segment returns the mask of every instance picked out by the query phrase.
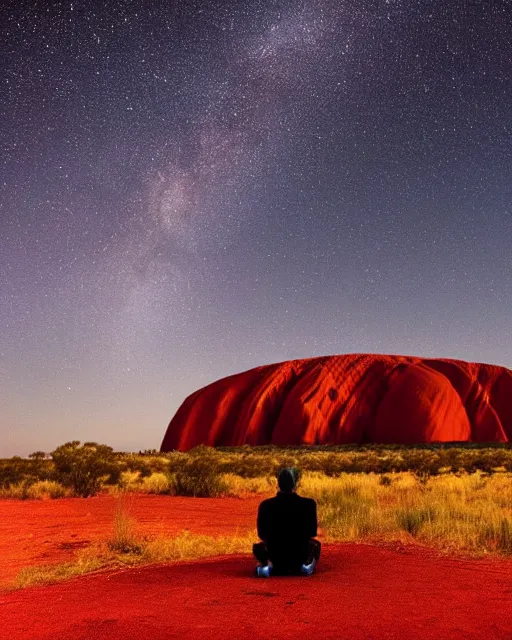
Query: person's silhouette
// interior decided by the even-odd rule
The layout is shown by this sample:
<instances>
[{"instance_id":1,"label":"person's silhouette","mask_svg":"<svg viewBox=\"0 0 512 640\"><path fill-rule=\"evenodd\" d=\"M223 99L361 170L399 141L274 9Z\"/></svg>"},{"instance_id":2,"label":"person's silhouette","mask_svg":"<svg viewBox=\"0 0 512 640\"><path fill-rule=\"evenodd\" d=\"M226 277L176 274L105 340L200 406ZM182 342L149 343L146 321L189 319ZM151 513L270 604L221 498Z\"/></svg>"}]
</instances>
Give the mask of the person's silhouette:
<instances>
[{"instance_id":1,"label":"person's silhouette","mask_svg":"<svg viewBox=\"0 0 512 640\"><path fill-rule=\"evenodd\" d=\"M321 546L320 541L312 539L317 535L317 516L315 500L299 496L296 492L299 475L297 468L283 468L278 475L279 490L275 497L265 500L258 506L257 531L261 542L253 545L253 553L260 564L256 568L256 576L268 578L270 574L297 574L312 575L319 558Z\"/></svg>"}]
</instances>

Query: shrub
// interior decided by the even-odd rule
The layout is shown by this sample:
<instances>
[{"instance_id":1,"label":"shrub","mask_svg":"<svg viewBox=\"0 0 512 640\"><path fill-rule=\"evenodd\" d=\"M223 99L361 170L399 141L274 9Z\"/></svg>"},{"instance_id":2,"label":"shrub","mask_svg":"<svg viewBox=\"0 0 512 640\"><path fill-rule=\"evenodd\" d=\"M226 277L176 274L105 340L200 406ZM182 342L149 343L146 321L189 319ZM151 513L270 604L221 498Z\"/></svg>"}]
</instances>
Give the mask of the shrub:
<instances>
[{"instance_id":1,"label":"shrub","mask_svg":"<svg viewBox=\"0 0 512 640\"><path fill-rule=\"evenodd\" d=\"M200 497L216 497L228 492L228 487L222 476L218 471L216 461L210 456L201 456L191 456L186 465L174 474L174 481L173 494L178 495Z\"/></svg>"},{"instance_id":2,"label":"shrub","mask_svg":"<svg viewBox=\"0 0 512 640\"><path fill-rule=\"evenodd\" d=\"M61 484L57 482L46 480L33 482L25 481L4 487L0 487L0 499L31 500L53 499L65 497L69 496L70 490Z\"/></svg>"},{"instance_id":3,"label":"shrub","mask_svg":"<svg viewBox=\"0 0 512 640\"><path fill-rule=\"evenodd\" d=\"M50 460L44 460L40 458L34 458L24 459L17 456L6 460L0 460L0 487L6 487L24 482L29 484L40 480L51 479L53 464Z\"/></svg>"},{"instance_id":4,"label":"shrub","mask_svg":"<svg viewBox=\"0 0 512 640\"><path fill-rule=\"evenodd\" d=\"M27 487L26 492L26 497L29 499L53 499L62 498L68 496L70 492L65 486L57 482L46 480L37 482Z\"/></svg>"},{"instance_id":5,"label":"shrub","mask_svg":"<svg viewBox=\"0 0 512 640\"><path fill-rule=\"evenodd\" d=\"M6 486L0 487L0 499L8 499L23 500L28 499L28 490L30 485L26 481L10 484Z\"/></svg>"},{"instance_id":6,"label":"shrub","mask_svg":"<svg viewBox=\"0 0 512 640\"><path fill-rule=\"evenodd\" d=\"M165 473L169 467L169 461L161 455L157 457L151 457L134 454L118 454L118 461L123 471L135 471L139 472L141 478L148 477L153 473Z\"/></svg>"},{"instance_id":7,"label":"shrub","mask_svg":"<svg viewBox=\"0 0 512 640\"><path fill-rule=\"evenodd\" d=\"M162 473L154 473L148 477L143 478L141 483L141 487L142 491L147 493L154 494L167 494L170 492L171 484L170 477Z\"/></svg>"},{"instance_id":8,"label":"shrub","mask_svg":"<svg viewBox=\"0 0 512 640\"><path fill-rule=\"evenodd\" d=\"M116 461L115 455L111 447L91 442L80 445L80 441L72 441L57 448L51 455L55 466L57 478L66 486L71 487L76 495L83 497L94 495L99 491L102 480L106 478L107 483L114 484L120 479L120 469Z\"/></svg>"}]
</instances>

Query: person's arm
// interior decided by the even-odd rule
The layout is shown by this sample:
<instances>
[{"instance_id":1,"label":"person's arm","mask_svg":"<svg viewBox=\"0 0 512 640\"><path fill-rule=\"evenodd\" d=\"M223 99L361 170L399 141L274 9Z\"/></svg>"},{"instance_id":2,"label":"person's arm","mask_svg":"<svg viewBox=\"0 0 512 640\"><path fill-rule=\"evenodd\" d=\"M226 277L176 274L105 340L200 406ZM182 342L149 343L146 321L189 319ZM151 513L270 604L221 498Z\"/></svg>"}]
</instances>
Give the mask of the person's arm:
<instances>
[{"instance_id":1,"label":"person's arm","mask_svg":"<svg viewBox=\"0 0 512 640\"><path fill-rule=\"evenodd\" d=\"M310 538L313 538L317 536L317 529L318 525L317 518L317 508L316 501L312 500L311 514L310 525Z\"/></svg>"},{"instance_id":2,"label":"person's arm","mask_svg":"<svg viewBox=\"0 0 512 640\"><path fill-rule=\"evenodd\" d=\"M317 515L317 507L316 502L314 503L313 516L315 524L314 529L314 534L310 537L314 537L322 539L324 536L324 532L322 528L318 526Z\"/></svg>"},{"instance_id":3,"label":"person's arm","mask_svg":"<svg viewBox=\"0 0 512 640\"><path fill-rule=\"evenodd\" d=\"M257 530L258 536L263 542L267 542L268 534L268 519L266 507L265 502L261 502L258 509L257 522Z\"/></svg>"}]
</instances>

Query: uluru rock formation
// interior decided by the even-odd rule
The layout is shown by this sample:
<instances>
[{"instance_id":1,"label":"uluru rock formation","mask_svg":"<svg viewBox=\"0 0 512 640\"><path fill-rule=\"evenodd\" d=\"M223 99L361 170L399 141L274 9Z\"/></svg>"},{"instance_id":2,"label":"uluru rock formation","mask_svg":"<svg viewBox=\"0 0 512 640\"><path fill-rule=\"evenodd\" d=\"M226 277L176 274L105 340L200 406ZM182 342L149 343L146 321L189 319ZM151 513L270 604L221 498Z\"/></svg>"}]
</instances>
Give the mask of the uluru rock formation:
<instances>
[{"instance_id":1,"label":"uluru rock formation","mask_svg":"<svg viewBox=\"0 0 512 640\"><path fill-rule=\"evenodd\" d=\"M407 444L462 441L471 442L512 442L512 371L504 367L446 359L429 359L407 356L364 354L346 354L289 361L259 367L218 380L190 395L179 408L169 425L160 450L186 450L201 444L212 446L330 444L366 443Z\"/></svg>"}]
</instances>

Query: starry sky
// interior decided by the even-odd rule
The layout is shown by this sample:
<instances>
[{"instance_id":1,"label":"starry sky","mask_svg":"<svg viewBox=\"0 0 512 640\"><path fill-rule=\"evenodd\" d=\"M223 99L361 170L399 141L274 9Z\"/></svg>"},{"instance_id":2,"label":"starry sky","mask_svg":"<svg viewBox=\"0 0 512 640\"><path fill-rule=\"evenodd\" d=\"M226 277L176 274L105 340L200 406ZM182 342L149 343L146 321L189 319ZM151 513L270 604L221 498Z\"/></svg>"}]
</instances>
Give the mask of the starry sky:
<instances>
[{"instance_id":1,"label":"starry sky","mask_svg":"<svg viewBox=\"0 0 512 640\"><path fill-rule=\"evenodd\" d=\"M58 2L11 0L1 7L0 178L0 457L50 450L71 439L106 443L121 451L158 448L170 418L187 395L215 379L259 365L288 359L340 353L368 352L456 358L512 366L512 6L511 0L291 0Z\"/></svg>"}]
</instances>

